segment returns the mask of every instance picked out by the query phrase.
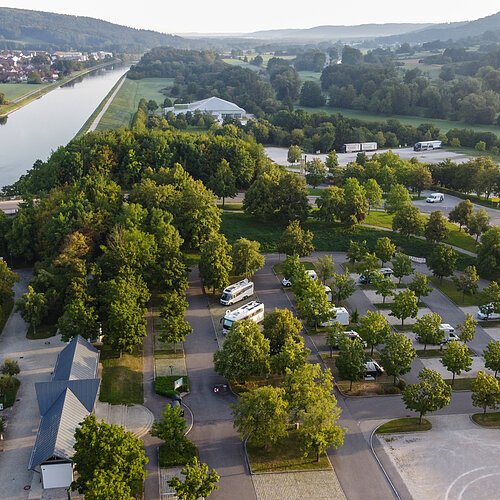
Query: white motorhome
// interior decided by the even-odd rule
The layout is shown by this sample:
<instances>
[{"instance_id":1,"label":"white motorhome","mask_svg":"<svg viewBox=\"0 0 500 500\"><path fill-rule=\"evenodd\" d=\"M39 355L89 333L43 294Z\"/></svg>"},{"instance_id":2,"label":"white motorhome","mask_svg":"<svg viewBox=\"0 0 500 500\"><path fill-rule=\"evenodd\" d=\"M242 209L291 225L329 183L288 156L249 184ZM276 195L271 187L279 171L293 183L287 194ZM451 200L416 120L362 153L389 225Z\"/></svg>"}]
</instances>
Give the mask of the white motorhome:
<instances>
[{"instance_id":1,"label":"white motorhome","mask_svg":"<svg viewBox=\"0 0 500 500\"><path fill-rule=\"evenodd\" d=\"M248 298L254 294L254 283L248 279L244 279L225 288L220 299L220 303L227 306Z\"/></svg>"},{"instance_id":2,"label":"white motorhome","mask_svg":"<svg viewBox=\"0 0 500 500\"><path fill-rule=\"evenodd\" d=\"M335 323L339 323L345 326L349 325L350 318L349 317L349 313L346 308L342 307L332 307L330 310L331 315L330 319L320 324L321 327L327 327L332 325Z\"/></svg>"},{"instance_id":3,"label":"white motorhome","mask_svg":"<svg viewBox=\"0 0 500 500\"><path fill-rule=\"evenodd\" d=\"M257 301L252 301L233 311L228 310L222 319L222 329L224 336L228 333L235 321L247 320L251 320L258 323L264 320L264 304Z\"/></svg>"},{"instance_id":4,"label":"white motorhome","mask_svg":"<svg viewBox=\"0 0 500 500\"><path fill-rule=\"evenodd\" d=\"M432 141L425 141L417 142L414 146L414 151L425 151L429 150L440 149L442 146L442 141L436 140Z\"/></svg>"}]
</instances>

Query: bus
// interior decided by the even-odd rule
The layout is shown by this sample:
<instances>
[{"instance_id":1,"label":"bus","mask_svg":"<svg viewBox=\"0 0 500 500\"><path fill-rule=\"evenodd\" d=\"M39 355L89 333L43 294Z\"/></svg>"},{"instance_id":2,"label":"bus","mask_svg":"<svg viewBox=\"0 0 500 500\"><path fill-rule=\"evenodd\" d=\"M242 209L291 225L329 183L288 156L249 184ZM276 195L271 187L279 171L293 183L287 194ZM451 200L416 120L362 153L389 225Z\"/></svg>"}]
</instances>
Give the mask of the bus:
<instances>
[{"instance_id":1,"label":"bus","mask_svg":"<svg viewBox=\"0 0 500 500\"><path fill-rule=\"evenodd\" d=\"M222 320L221 319L223 336L227 334L233 325L235 321L247 320L251 320L259 324L264 318L264 304L257 301L252 301L233 311L228 310Z\"/></svg>"},{"instance_id":2,"label":"bus","mask_svg":"<svg viewBox=\"0 0 500 500\"><path fill-rule=\"evenodd\" d=\"M442 141L436 140L432 141L424 141L418 142L413 146L414 151L424 151L429 150L440 149L442 146Z\"/></svg>"},{"instance_id":3,"label":"bus","mask_svg":"<svg viewBox=\"0 0 500 500\"><path fill-rule=\"evenodd\" d=\"M248 298L254 294L254 282L245 279L240 281L225 288L220 299L220 303L227 306Z\"/></svg>"}]
</instances>

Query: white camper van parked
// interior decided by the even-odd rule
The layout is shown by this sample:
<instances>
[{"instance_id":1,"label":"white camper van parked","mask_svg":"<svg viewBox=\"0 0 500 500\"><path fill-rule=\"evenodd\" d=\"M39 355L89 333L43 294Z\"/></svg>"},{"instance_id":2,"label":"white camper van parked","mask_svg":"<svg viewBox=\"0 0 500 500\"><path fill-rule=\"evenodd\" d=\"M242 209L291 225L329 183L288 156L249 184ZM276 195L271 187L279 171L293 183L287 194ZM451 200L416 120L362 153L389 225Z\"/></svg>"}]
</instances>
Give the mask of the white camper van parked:
<instances>
[{"instance_id":1,"label":"white camper van parked","mask_svg":"<svg viewBox=\"0 0 500 500\"><path fill-rule=\"evenodd\" d=\"M444 194L440 193L432 193L426 198L426 202L429 203L438 203L443 202L445 197Z\"/></svg>"},{"instance_id":2,"label":"white camper van parked","mask_svg":"<svg viewBox=\"0 0 500 500\"><path fill-rule=\"evenodd\" d=\"M231 285L224 289L222 295L220 299L220 304L228 306L250 297L254 294L254 283L247 279L243 280Z\"/></svg>"},{"instance_id":3,"label":"white camper van parked","mask_svg":"<svg viewBox=\"0 0 500 500\"><path fill-rule=\"evenodd\" d=\"M259 324L264 318L264 304L257 301L252 301L233 311L228 310L222 320L223 334L226 335L233 325L235 321L247 320L251 320Z\"/></svg>"},{"instance_id":4,"label":"white camper van parked","mask_svg":"<svg viewBox=\"0 0 500 500\"><path fill-rule=\"evenodd\" d=\"M349 317L349 312L343 307L333 307L330 309L331 315L331 319L328 320L320 324L321 327L327 327L332 325L335 323L339 323L345 326L349 325L350 318Z\"/></svg>"}]
</instances>

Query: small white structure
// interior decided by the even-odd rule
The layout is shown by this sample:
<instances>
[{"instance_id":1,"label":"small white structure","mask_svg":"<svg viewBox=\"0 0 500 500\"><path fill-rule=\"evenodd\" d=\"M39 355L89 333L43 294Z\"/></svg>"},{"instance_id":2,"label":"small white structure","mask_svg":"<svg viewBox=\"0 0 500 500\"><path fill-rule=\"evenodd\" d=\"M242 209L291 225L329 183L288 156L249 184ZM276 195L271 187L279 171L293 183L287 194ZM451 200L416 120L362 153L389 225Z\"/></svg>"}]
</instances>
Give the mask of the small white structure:
<instances>
[{"instance_id":1,"label":"small white structure","mask_svg":"<svg viewBox=\"0 0 500 500\"><path fill-rule=\"evenodd\" d=\"M227 118L232 118L241 120L247 118L246 110L233 103L217 97L212 97L191 103L182 104L178 103L171 107L164 108L165 115L170 112L174 113L175 115L182 114L189 112L193 113L198 112L204 114L208 113L222 123Z\"/></svg>"}]
</instances>

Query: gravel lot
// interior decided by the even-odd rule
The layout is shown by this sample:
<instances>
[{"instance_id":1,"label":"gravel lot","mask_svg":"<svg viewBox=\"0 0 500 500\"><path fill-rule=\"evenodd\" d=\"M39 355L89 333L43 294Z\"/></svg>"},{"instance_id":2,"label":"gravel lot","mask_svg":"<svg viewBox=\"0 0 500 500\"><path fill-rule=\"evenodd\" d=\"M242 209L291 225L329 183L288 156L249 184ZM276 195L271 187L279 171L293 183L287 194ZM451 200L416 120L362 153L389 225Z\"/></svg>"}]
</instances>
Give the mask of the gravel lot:
<instances>
[{"instance_id":1,"label":"gravel lot","mask_svg":"<svg viewBox=\"0 0 500 500\"><path fill-rule=\"evenodd\" d=\"M441 499L446 500L491 500L500 498L500 445L498 430L480 428L470 420L468 415L429 416L433 426L429 432L386 435L380 438L382 444L415 500Z\"/></svg>"}]
</instances>

